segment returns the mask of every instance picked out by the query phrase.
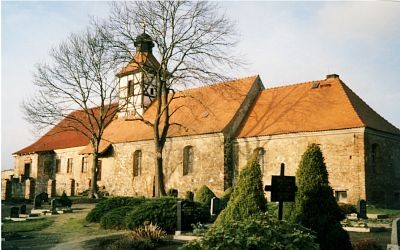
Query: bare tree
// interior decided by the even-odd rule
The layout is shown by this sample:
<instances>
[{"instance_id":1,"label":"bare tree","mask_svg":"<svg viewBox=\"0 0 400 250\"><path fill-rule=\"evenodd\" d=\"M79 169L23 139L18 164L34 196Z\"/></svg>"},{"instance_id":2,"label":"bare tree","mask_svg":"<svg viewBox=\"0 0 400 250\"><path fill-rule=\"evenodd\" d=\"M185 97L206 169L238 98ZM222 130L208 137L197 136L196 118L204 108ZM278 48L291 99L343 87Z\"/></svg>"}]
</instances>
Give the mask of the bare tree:
<instances>
[{"instance_id":1,"label":"bare tree","mask_svg":"<svg viewBox=\"0 0 400 250\"><path fill-rule=\"evenodd\" d=\"M93 161L91 171L92 177L89 197L98 197L97 190L97 166L100 142L105 128L112 119L118 110L116 103L115 105L118 84L113 74L116 67L114 57L107 48L105 39L96 29L90 30L88 29L81 33L71 35L57 47L53 48L50 53L50 62L37 65L33 83L38 87L37 95L23 102L23 108L26 120L33 124L40 130L57 125L62 127L58 131L77 130L89 139L92 149Z\"/></svg>"},{"instance_id":2,"label":"bare tree","mask_svg":"<svg viewBox=\"0 0 400 250\"><path fill-rule=\"evenodd\" d=\"M189 85L204 84L227 79L225 72L228 67L239 66L241 61L233 56L232 47L236 44L234 26L226 17L218 12L218 6L214 3L199 1L195 2L189 1L139 1L135 2L114 3L111 16L107 22L101 25L97 23L97 27L102 27L103 33L108 37L113 38L110 42L112 50L118 54L120 59L132 62L135 40L139 33L145 33L151 36L156 46L159 64L150 66L137 62L141 70L155 82L157 91L156 92L155 103L157 112L153 120L146 120L142 117L137 118L153 128L154 133L156 186L156 196L166 195L163 176L163 150L170 125L170 118L175 111L170 109L170 105L175 97L175 90Z\"/></svg>"}]
</instances>

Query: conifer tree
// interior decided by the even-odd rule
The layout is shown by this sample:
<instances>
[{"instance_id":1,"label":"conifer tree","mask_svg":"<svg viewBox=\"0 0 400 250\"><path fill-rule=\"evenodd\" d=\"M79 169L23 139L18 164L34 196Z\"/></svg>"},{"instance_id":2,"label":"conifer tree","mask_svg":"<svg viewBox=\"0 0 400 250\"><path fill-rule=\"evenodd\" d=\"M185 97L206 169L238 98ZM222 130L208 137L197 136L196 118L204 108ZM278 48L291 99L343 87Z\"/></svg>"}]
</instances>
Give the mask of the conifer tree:
<instances>
[{"instance_id":1,"label":"conifer tree","mask_svg":"<svg viewBox=\"0 0 400 250\"><path fill-rule=\"evenodd\" d=\"M352 249L348 234L343 229L340 222L344 217L333 195L333 191L329 184L328 178L328 174L321 150L317 144L311 144L303 155L296 174L298 190L296 194L295 211L295 217L297 222L306 227L316 232L318 241L322 250L329 249Z\"/></svg>"},{"instance_id":2,"label":"conifer tree","mask_svg":"<svg viewBox=\"0 0 400 250\"><path fill-rule=\"evenodd\" d=\"M246 166L240 173L238 181L231 196L226 208L220 214L214 224L215 227L233 221L242 220L251 216L258 214L267 210L266 200L264 196L264 193L262 185L262 175L260 166L255 156L250 160L249 160Z\"/></svg>"}]
</instances>

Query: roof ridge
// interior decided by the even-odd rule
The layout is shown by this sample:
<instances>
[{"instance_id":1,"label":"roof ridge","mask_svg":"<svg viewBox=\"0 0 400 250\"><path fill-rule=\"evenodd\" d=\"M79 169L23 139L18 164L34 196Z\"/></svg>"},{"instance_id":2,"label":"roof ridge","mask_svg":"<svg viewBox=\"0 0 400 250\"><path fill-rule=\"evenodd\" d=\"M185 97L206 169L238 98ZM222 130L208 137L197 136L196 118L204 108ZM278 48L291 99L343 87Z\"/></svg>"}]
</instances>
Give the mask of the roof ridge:
<instances>
[{"instance_id":1,"label":"roof ridge","mask_svg":"<svg viewBox=\"0 0 400 250\"><path fill-rule=\"evenodd\" d=\"M276 86L268 88L263 89L265 90L268 90L284 88L291 87L295 86L308 84L316 82L322 82L327 80L323 79L321 80L316 80L304 82L297 83L293 83L285 85Z\"/></svg>"},{"instance_id":2,"label":"roof ridge","mask_svg":"<svg viewBox=\"0 0 400 250\"><path fill-rule=\"evenodd\" d=\"M367 126L365 121L362 119L360 115L356 109L354 104L353 103L350 99L351 99L346 90L345 87L348 89L364 103L366 104L361 98L346 85L343 81L339 80L339 85L340 87L343 91L347 98L346 99L346 100L351 106L353 110L357 116L358 118L365 127Z\"/></svg>"},{"instance_id":3,"label":"roof ridge","mask_svg":"<svg viewBox=\"0 0 400 250\"><path fill-rule=\"evenodd\" d=\"M375 129L377 129L370 126L367 123L359 113L356 108L348 94L348 92L349 92L361 101L363 105L364 105L374 113L374 115L376 115L389 125L389 126L400 132L400 129L398 128L382 116L377 112L367 103L358 95L342 81L340 81L342 87L353 109L359 118L362 123L363 123L365 127L369 127ZM394 132L387 131L386 132L392 133Z\"/></svg>"},{"instance_id":4,"label":"roof ridge","mask_svg":"<svg viewBox=\"0 0 400 250\"><path fill-rule=\"evenodd\" d=\"M250 76L239 78L232 79L219 82L212 83L207 85L199 86L193 88L189 88L179 91L176 92L178 93L182 93L187 91L198 90L205 88L214 87L225 84L231 83L236 81L247 80L245 79L256 78L260 76L258 75L254 75Z\"/></svg>"}]
</instances>

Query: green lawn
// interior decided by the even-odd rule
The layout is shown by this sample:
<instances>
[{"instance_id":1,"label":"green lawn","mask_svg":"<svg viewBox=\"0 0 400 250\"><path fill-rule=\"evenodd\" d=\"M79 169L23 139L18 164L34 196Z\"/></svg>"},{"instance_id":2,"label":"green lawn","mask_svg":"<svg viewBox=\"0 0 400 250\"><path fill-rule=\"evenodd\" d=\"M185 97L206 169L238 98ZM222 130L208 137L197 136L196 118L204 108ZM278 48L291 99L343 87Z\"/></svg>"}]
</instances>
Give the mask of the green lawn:
<instances>
[{"instance_id":1,"label":"green lawn","mask_svg":"<svg viewBox=\"0 0 400 250\"><path fill-rule=\"evenodd\" d=\"M385 214L390 215L388 216L392 218L399 217L400 217L400 210L398 209L391 209L379 208L371 206L368 206L367 209L367 213L374 214Z\"/></svg>"},{"instance_id":2,"label":"green lawn","mask_svg":"<svg viewBox=\"0 0 400 250\"><path fill-rule=\"evenodd\" d=\"M44 219L30 220L17 222L11 221L5 221L3 225L2 226L2 232L5 233L27 232L41 230L51 225L54 221L54 220L47 218L42 218Z\"/></svg>"}]
</instances>

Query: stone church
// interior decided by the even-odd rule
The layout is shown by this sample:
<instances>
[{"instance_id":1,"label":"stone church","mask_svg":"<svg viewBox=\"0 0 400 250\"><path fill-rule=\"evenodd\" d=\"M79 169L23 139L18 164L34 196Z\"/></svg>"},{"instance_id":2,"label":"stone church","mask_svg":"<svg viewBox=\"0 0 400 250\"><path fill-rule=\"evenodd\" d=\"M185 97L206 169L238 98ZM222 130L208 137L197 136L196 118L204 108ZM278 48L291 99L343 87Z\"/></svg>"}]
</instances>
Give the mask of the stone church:
<instances>
[{"instance_id":1,"label":"stone church","mask_svg":"<svg viewBox=\"0 0 400 250\"><path fill-rule=\"evenodd\" d=\"M335 74L330 74L325 79L270 88L264 86L259 76L254 76L177 92L178 98L171 103L173 114L164 153L164 177L166 190L173 188L178 190L180 196L205 184L220 196L226 188L234 185L239 172L253 152L258 152L258 158L263 174L264 185L270 184L272 175L279 175L281 162L286 164L285 174L294 176L302 155L310 143L317 143L322 149L329 174L329 180L338 201L355 204L358 199L366 199L368 203L390 207L400 207L400 130L379 115L358 96ZM137 113L148 119L153 118L156 112L154 97L156 89L152 82L146 82L138 64L160 65L152 53L153 43L147 33L137 36L135 58L116 75L120 80L119 106L123 107L106 128L100 151L98 184L100 188L115 196L153 195L155 175L153 129L141 121L131 118ZM33 144L14 153L15 161L15 172L2 180L3 196L30 198L40 192L47 192L52 195L59 195L64 191L69 195L77 195L89 188L91 180L91 160L89 141L77 132L59 130L61 122Z\"/></svg>"}]
</instances>

